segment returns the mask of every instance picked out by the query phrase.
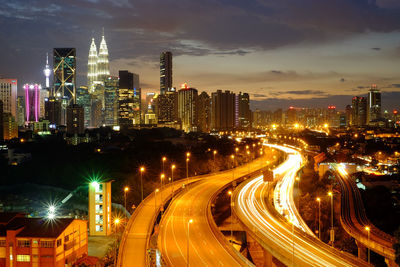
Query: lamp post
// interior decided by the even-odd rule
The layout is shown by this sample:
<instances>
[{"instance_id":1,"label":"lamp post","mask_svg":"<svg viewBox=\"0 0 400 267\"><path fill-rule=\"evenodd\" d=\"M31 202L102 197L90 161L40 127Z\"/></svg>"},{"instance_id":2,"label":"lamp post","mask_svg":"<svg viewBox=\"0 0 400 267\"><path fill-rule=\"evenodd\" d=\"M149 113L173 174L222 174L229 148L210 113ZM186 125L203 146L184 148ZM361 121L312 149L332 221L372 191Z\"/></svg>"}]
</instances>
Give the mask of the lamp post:
<instances>
[{"instance_id":1,"label":"lamp post","mask_svg":"<svg viewBox=\"0 0 400 267\"><path fill-rule=\"evenodd\" d=\"M214 150L213 153L214 167L216 171L216 158L217 150Z\"/></svg>"},{"instance_id":2,"label":"lamp post","mask_svg":"<svg viewBox=\"0 0 400 267\"><path fill-rule=\"evenodd\" d=\"M173 183L174 175L174 169L177 167L174 165L175 164L171 165L171 183L172 197L174 193Z\"/></svg>"},{"instance_id":3,"label":"lamp post","mask_svg":"<svg viewBox=\"0 0 400 267\"><path fill-rule=\"evenodd\" d=\"M318 236L321 241L321 235L320 220L320 204L321 200L318 196L316 199L316 200L318 203Z\"/></svg>"},{"instance_id":4,"label":"lamp post","mask_svg":"<svg viewBox=\"0 0 400 267\"><path fill-rule=\"evenodd\" d=\"M141 201L143 201L143 173L145 170L146 169L142 166L141 168L140 166L140 171L141 187Z\"/></svg>"},{"instance_id":5,"label":"lamp post","mask_svg":"<svg viewBox=\"0 0 400 267\"><path fill-rule=\"evenodd\" d=\"M120 220L119 218L115 218L114 221L114 230L116 239L114 249L114 266L116 266L117 260L117 242L118 244L117 235L117 229L119 222L120 224Z\"/></svg>"},{"instance_id":6,"label":"lamp post","mask_svg":"<svg viewBox=\"0 0 400 267\"><path fill-rule=\"evenodd\" d=\"M231 220L231 242L233 245L233 215L232 200L232 194L233 194L231 190L229 192L228 190L228 194L230 197L230 204Z\"/></svg>"},{"instance_id":7,"label":"lamp post","mask_svg":"<svg viewBox=\"0 0 400 267\"><path fill-rule=\"evenodd\" d=\"M368 252L368 264L370 264L370 227L368 226L366 226L365 229L367 231L368 237L368 248L367 246Z\"/></svg>"},{"instance_id":8,"label":"lamp post","mask_svg":"<svg viewBox=\"0 0 400 267\"><path fill-rule=\"evenodd\" d=\"M328 197L329 195L331 202L330 200L331 204L331 224L330 239L332 247L334 246L334 236L333 219L333 193L334 192L330 191L328 193Z\"/></svg>"},{"instance_id":9,"label":"lamp post","mask_svg":"<svg viewBox=\"0 0 400 267\"><path fill-rule=\"evenodd\" d=\"M235 157L232 153L231 157L232 161L232 175L234 181L234 175L235 161L234 162Z\"/></svg>"},{"instance_id":10,"label":"lamp post","mask_svg":"<svg viewBox=\"0 0 400 267\"><path fill-rule=\"evenodd\" d=\"M187 183L189 186L189 176L188 169L189 161L189 157L187 157L186 160L186 173Z\"/></svg>"},{"instance_id":11,"label":"lamp post","mask_svg":"<svg viewBox=\"0 0 400 267\"><path fill-rule=\"evenodd\" d=\"M190 248L190 224L194 223L193 222L193 219L189 219L191 220L188 220L187 225L187 266L189 267L190 265L189 257L190 255L189 246Z\"/></svg>"},{"instance_id":12,"label":"lamp post","mask_svg":"<svg viewBox=\"0 0 400 267\"><path fill-rule=\"evenodd\" d=\"M160 195L161 193L160 197L161 196L160 200L161 202L159 203L162 203L163 199L162 195L163 187L163 181L165 177L165 175L163 172L160 177L161 183L161 190ZM161 216L163 216L163 213L164 207L161 207Z\"/></svg>"},{"instance_id":13,"label":"lamp post","mask_svg":"<svg viewBox=\"0 0 400 267\"><path fill-rule=\"evenodd\" d=\"M165 170L164 169L165 162L167 159L164 155L162 158L162 172L164 173Z\"/></svg>"},{"instance_id":14,"label":"lamp post","mask_svg":"<svg viewBox=\"0 0 400 267\"><path fill-rule=\"evenodd\" d=\"M124 207L126 211L126 201L127 195L126 197L128 190L129 192L129 187L125 186L124 189Z\"/></svg>"},{"instance_id":15,"label":"lamp post","mask_svg":"<svg viewBox=\"0 0 400 267\"><path fill-rule=\"evenodd\" d=\"M157 194L159 191L158 187L156 190L155 188L154 194L155 198L154 196L155 200L155 214L157 210L157 201L156 197L157 199Z\"/></svg>"}]
</instances>

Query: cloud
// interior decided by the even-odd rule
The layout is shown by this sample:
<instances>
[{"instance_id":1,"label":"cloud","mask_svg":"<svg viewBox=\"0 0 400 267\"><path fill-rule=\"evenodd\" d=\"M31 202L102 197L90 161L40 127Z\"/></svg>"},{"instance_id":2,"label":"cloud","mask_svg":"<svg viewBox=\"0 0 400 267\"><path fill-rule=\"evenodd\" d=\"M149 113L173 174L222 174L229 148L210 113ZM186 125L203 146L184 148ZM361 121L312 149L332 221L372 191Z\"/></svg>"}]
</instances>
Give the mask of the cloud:
<instances>
[{"instance_id":1,"label":"cloud","mask_svg":"<svg viewBox=\"0 0 400 267\"><path fill-rule=\"evenodd\" d=\"M295 90L291 91L282 92L280 93L285 94L302 95L327 95L327 93L322 91L316 90Z\"/></svg>"},{"instance_id":2,"label":"cloud","mask_svg":"<svg viewBox=\"0 0 400 267\"><path fill-rule=\"evenodd\" d=\"M379 47L375 47L373 48L372 49L372 50L379 51L382 49Z\"/></svg>"},{"instance_id":3,"label":"cloud","mask_svg":"<svg viewBox=\"0 0 400 267\"><path fill-rule=\"evenodd\" d=\"M346 81L343 77L342 79L341 77L340 82L342 82L342 83Z\"/></svg>"}]
</instances>

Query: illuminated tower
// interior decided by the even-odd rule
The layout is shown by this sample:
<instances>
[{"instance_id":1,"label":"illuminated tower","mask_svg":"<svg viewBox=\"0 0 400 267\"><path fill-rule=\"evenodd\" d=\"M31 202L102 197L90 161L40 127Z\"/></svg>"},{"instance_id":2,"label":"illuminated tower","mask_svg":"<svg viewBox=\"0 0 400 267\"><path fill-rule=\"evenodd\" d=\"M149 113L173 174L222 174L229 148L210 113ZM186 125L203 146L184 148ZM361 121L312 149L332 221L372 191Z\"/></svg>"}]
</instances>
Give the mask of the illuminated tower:
<instances>
[{"instance_id":1,"label":"illuminated tower","mask_svg":"<svg viewBox=\"0 0 400 267\"><path fill-rule=\"evenodd\" d=\"M197 107L198 93L197 89L188 87L187 84L183 84L181 88L178 92L178 115L182 123L182 127L185 132L197 132Z\"/></svg>"},{"instance_id":2,"label":"illuminated tower","mask_svg":"<svg viewBox=\"0 0 400 267\"><path fill-rule=\"evenodd\" d=\"M108 54L108 50L104 35L104 29L103 31L102 40L101 40L98 57L97 62L97 81L102 82L110 75L109 64Z\"/></svg>"},{"instance_id":3,"label":"illuminated tower","mask_svg":"<svg viewBox=\"0 0 400 267\"><path fill-rule=\"evenodd\" d=\"M101 182L93 181L89 186L89 236L105 236L111 234L111 182Z\"/></svg>"},{"instance_id":4,"label":"illuminated tower","mask_svg":"<svg viewBox=\"0 0 400 267\"><path fill-rule=\"evenodd\" d=\"M26 120L24 120L28 123L33 122L38 122L39 120L40 108L40 94L41 86L37 84L26 84L24 85L25 97L25 106Z\"/></svg>"},{"instance_id":5,"label":"illuminated tower","mask_svg":"<svg viewBox=\"0 0 400 267\"><path fill-rule=\"evenodd\" d=\"M49 78L51 73L51 71L48 61L48 54L47 52L46 59L46 65L44 70L43 71L46 78L46 88L49 88L50 86L49 82Z\"/></svg>"},{"instance_id":6,"label":"illuminated tower","mask_svg":"<svg viewBox=\"0 0 400 267\"><path fill-rule=\"evenodd\" d=\"M378 88L376 84L373 84L370 89L368 93L367 115L367 123L368 123L372 122L381 118L381 93Z\"/></svg>"},{"instance_id":7,"label":"illuminated tower","mask_svg":"<svg viewBox=\"0 0 400 267\"><path fill-rule=\"evenodd\" d=\"M94 92L95 86L94 84L97 80L97 60L98 62L97 48L93 37L92 40L90 47L88 61L88 66L87 81L88 81L87 85L90 93Z\"/></svg>"},{"instance_id":8,"label":"illuminated tower","mask_svg":"<svg viewBox=\"0 0 400 267\"><path fill-rule=\"evenodd\" d=\"M165 94L166 92L171 90L172 86L172 53L170 52L162 52L160 56L160 94Z\"/></svg>"},{"instance_id":9,"label":"illuminated tower","mask_svg":"<svg viewBox=\"0 0 400 267\"><path fill-rule=\"evenodd\" d=\"M53 66L54 80L54 86L52 96L66 99L67 104L71 103L69 102L75 103L75 96L76 74L76 48L54 48L53 52L54 62Z\"/></svg>"}]
</instances>

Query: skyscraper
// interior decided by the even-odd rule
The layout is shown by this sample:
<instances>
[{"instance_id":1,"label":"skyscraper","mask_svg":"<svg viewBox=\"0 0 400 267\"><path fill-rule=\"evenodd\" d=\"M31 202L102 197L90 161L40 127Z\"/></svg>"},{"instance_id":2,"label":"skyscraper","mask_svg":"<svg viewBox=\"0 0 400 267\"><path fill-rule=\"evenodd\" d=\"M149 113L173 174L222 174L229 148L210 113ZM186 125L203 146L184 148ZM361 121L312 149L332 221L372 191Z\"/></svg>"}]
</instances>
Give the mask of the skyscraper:
<instances>
[{"instance_id":1,"label":"skyscraper","mask_svg":"<svg viewBox=\"0 0 400 267\"><path fill-rule=\"evenodd\" d=\"M87 82L87 86L91 94L94 91L95 87L95 83L97 80L97 65L98 59L97 50L94 38L92 38L92 41L90 47L88 61L88 65Z\"/></svg>"},{"instance_id":2,"label":"skyscraper","mask_svg":"<svg viewBox=\"0 0 400 267\"><path fill-rule=\"evenodd\" d=\"M104 89L105 111L104 109L105 122L104 122L106 126L114 126L118 125L118 94L119 82L119 78L114 76L109 76L105 81Z\"/></svg>"},{"instance_id":3,"label":"skyscraper","mask_svg":"<svg viewBox=\"0 0 400 267\"><path fill-rule=\"evenodd\" d=\"M140 124L141 106L141 91L139 85L139 75L132 73L128 71L119 71L119 87L118 91L119 101L119 123L121 127L128 127L132 126L136 124Z\"/></svg>"},{"instance_id":4,"label":"skyscraper","mask_svg":"<svg viewBox=\"0 0 400 267\"><path fill-rule=\"evenodd\" d=\"M12 116L12 114L7 112L3 112L3 136L4 140L9 140L14 138L18 138L18 125L16 120L14 116Z\"/></svg>"},{"instance_id":5,"label":"skyscraper","mask_svg":"<svg viewBox=\"0 0 400 267\"><path fill-rule=\"evenodd\" d=\"M368 110L367 121L368 123L372 122L381 118L381 93L378 88L376 84L373 84L370 89L368 93L368 104L367 106Z\"/></svg>"},{"instance_id":6,"label":"skyscraper","mask_svg":"<svg viewBox=\"0 0 400 267\"><path fill-rule=\"evenodd\" d=\"M90 126L91 114L91 101L89 92L88 87L84 86L82 86L78 88L76 92L77 94L76 99L76 103L84 108L84 124L85 128L88 128Z\"/></svg>"},{"instance_id":7,"label":"skyscraper","mask_svg":"<svg viewBox=\"0 0 400 267\"><path fill-rule=\"evenodd\" d=\"M17 118L17 122L18 126L23 127L25 124L25 103L24 96L17 96L17 114L18 114Z\"/></svg>"},{"instance_id":8,"label":"skyscraper","mask_svg":"<svg viewBox=\"0 0 400 267\"><path fill-rule=\"evenodd\" d=\"M211 115L211 99L210 97L207 93L203 91L198 97L197 106L197 110L198 110L197 114L198 120L198 131L203 132L208 132L210 131Z\"/></svg>"},{"instance_id":9,"label":"skyscraper","mask_svg":"<svg viewBox=\"0 0 400 267\"><path fill-rule=\"evenodd\" d=\"M41 86L37 84L26 84L22 87L24 87L25 97L25 112L26 114L25 119L26 123L38 122L39 121L40 109L40 94Z\"/></svg>"},{"instance_id":10,"label":"skyscraper","mask_svg":"<svg viewBox=\"0 0 400 267\"><path fill-rule=\"evenodd\" d=\"M54 129L61 124L61 101L60 99L53 96L50 96L45 102L45 119L49 121L50 123L50 128Z\"/></svg>"},{"instance_id":11,"label":"skyscraper","mask_svg":"<svg viewBox=\"0 0 400 267\"><path fill-rule=\"evenodd\" d=\"M237 96L238 102L236 114L238 115L238 125L240 129L247 129L251 128L251 117L250 104L249 106L250 101L249 94L240 92Z\"/></svg>"},{"instance_id":12,"label":"skyscraper","mask_svg":"<svg viewBox=\"0 0 400 267\"><path fill-rule=\"evenodd\" d=\"M198 93L197 89L188 87L185 83L178 92L178 116L182 123L182 129L186 132L196 132L198 123L197 118L197 103Z\"/></svg>"},{"instance_id":13,"label":"skyscraper","mask_svg":"<svg viewBox=\"0 0 400 267\"><path fill-rule=\"evenodd\" d=\"M15 118L17 118L17 80L15 79L0 79L0 98L3 102L3 112L5 113L9 113Z\"/></svg>"},{"instance_id":14,"label":"skyscraper","mask_svg":"<svg viewBox=\"0 0 400 267\"><path fill-rule=\"evenodd\" d=\"M230 131L234 129L235 123L235 93L228 91L222 92L221 90L217 90L217 92L212 93L211 100L211 131Z\"/></svg>"},{"instance_id":15,"label":"skyscraper","mask_svg":"<svg viewBox=\"0 0 400 267\"><path fill-rule=\"evenodd\" d=\"M84 111L83 107L77 104L71 104L71 105L67 107L67 133L73 135L79 135L84 133Z\"/></svg>"},{"instance_id":16,"label":"skyscraper","mask_svg":"<svg viewBox=\"0 0 400 267\"><path fill-rule=\"evenodd\" d=\"M172 53L170 52L162 52L160 56L160 94L164 94L172 88Z\"/></svg>"},{"instance_id":17,"label":"skyscraper","mask_svg":"<svg viewBox=\"0 0 400 267\"><path fill-rule=\"evenodd\" d=\"M367 122L367 99L364 97L357 97L357 96L352 98L352 125L355 126L365 126Z\"/></svg>"},{"instance_id":18,"label":"skyscraper","mask_svg":"<svg viewBox=\"0 0 400 267\"><path fill-rule=\"evenodd\" d=\"M99 52L97 60L97 80L100 82L104 82L105 79L110 75L109 64L109 59L108 50L104 35L104 30L103 32L102 39L100 45Z\"/></svg>"},{"instance_id":19,"label":"skyscraper","mask_svg":"<svg viewBox=\"0 0 400 267\"><path fill-rule=\"evenodd\" d=\"M54 84L53 93L50 95L62 98L65 97L69 103L75 103L75 97L76 75L76 48L53 48L53 64Z\"/></svg>"},{"instance_id":20,"label":"skyscraper","mask_svg":"<svg viewBox=\"0 0 400 267\"><path fill-rule=\"evenodd\" d=\"M178 94L176 91L172 90L159 95L158 98L158 110L157 115L158 119L158 123L173 123L178 121Z\"/></svg>"}]
</instances>

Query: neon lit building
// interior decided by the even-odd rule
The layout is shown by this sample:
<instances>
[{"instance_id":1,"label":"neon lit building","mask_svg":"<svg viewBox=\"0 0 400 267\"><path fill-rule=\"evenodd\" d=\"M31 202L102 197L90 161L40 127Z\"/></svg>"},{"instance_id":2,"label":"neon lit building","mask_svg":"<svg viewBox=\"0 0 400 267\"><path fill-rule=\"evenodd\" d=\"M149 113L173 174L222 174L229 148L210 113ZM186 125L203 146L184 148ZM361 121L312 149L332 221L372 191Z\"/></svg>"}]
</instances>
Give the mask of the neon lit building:
<instances>
[{"instance_id":1,"label":"neon lit building","mask_svg":"<svg viewBox=\"0 0 400 267\"><path fill-rule=\"evenodd\" d=\"M40 109L40 94L41 86L37 84L26 84L22 87L24 88L25 96L25 108L26 120L25 118L26 123L34 122L38 122L39 121Z\"/></svg>"}]
</instances>

